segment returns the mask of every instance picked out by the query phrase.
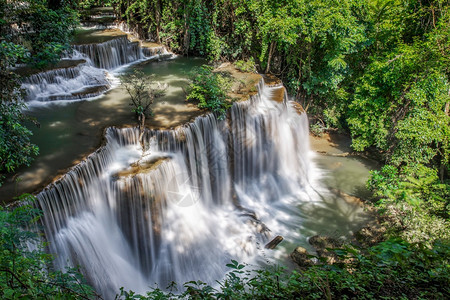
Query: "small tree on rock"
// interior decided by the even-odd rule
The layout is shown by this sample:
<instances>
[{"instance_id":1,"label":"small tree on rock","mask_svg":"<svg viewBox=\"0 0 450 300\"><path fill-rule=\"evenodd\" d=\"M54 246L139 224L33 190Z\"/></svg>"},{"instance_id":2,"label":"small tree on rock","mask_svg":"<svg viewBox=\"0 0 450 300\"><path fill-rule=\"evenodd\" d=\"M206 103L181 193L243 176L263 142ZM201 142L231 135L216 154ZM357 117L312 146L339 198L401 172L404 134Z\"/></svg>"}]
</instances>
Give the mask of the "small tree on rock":
<instances>
[{"instance_id":1,"label":"small tree on rock","mask_svg":"<svg viewBox=\"0 0 450 300\"><path fill-rule=\"evenodd\" d=\"M122 84L125 88L130 96L130 106L132 106L137 118L139 130L140 131L139 140L144 150L143 134L145 130L145 123L146 117L153 116L152 105L155 99L162 97L165 93L168 86L167 84L162 84L159 82L154 82L151 77L146 75L141 71L136 70L131 74L120 77Z\"/></svg>"}]
</instances>

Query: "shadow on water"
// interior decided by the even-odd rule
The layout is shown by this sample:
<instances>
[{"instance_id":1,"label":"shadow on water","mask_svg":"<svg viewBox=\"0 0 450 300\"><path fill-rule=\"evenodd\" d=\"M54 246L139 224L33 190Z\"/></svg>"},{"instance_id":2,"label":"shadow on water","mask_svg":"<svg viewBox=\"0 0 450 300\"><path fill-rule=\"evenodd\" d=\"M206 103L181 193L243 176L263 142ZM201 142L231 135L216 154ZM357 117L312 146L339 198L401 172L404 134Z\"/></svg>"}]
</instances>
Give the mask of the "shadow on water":
<instances>
[{"instance_id":1,"label":"shadow on water","mask_svg":"<svg viewBox=\"0 0 450 300\"><path fill-rule=\"evenodd\" d=\"M307 202L299 205L300 213L302 220L302 228L299 230L302 236L306 238L315 235L324 235L338 238L339 237L344 237L357 230L371 220L371 217L369 213L365 212L363 206L359 203L350 203L337 194L333 193L323 193L319 192L318 194L321 200L320 202Z\"/></svg>"},{"instance_id":2,"label":"shadow on water","mask_svg":"<svg viewBox=\"0 0 450 300\"><path fill-rule=\"evenodd\" d=\"M365 209L364 204L356 197L341 194L337 187L349 186L346 180L341 180L338 178L332 181L333 185L329 185L325 188L321 187L315 190L315 200L304 201L297 205L298 209L297 216L301 221L301 225L295 229L296 239L292 242L285 240L278 248L279 257L284 265L293 269L297 267L288 256L298 246L303 247L313 254L317 251L309 244L308 240L313 236L318 235L327 236L343 240L348 240L351 235L374 220L374 216L372 212ZM368 192L364 185L356 185L352 188L356 195L367 195ZM329 177L334 177L330 174Z\"/></svg>"},{"instance_id":3,"label":"shadow on water","mask_svg":"<svg viewBox=\"0 0 450 300\"><path fill-rule=\"evenodd\" d=\"M351 140L343 135L331 137L327 136L322 138L310 137L311 147L316 153L313 158L321 173L321 185L326 188L315 190L320 201L306 201L299 205L300 217L302 221L302 225L298 230L300 238L295 245L286 245L290 253L296 246L301 246L313 252L315 250L308 244L308 238L315 235L324 235L339 238L348 238L350 234L358 230L374 219L372 213L366 210L361 200L370 198L370 193L366 187L366 183L369 177L369 171L378 167L376 162L359 157L352 156L346 157L337 157L332 155L351 152L350 144Z\"/></svg>"}]
</instances>

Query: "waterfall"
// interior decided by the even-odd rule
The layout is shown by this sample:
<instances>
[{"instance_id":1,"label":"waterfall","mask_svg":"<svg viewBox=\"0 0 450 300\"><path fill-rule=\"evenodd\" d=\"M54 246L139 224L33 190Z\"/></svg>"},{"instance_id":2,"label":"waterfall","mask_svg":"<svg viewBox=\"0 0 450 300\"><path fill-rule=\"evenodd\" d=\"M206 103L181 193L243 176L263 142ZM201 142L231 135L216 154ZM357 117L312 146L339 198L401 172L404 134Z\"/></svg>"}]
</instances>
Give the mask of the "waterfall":
<instances>
[{"instance_id":1,"label":"waterfall","mask_svg":"<svg viewBox=\"0 0 450 300\"><path fill-rule=\"evenodd\" d=\"M23 79L22 83L22 87L26 92L25 101L38 101L42 102L60 100L75 100L86 99L98 96L110 89L114 82L114 77L109 74L108 71L113 71L125 65L154 57L170 55L164 47L159 47L149 48L140 46L139 42L130 42L126 36L122 36L103 43L95 44L75 45L72 53L68 54L64 60L69 61L85 61L73 67L61 68L38 73Z\"/></svg>"},{"instance_id":2,"label":"waterfall","mask_svg":"<svg viewBox=\"0 0 450 300\"><path fill-rule=\"evenodd\" d=\"M109 128L106 132L106 144L56 182L48 187L38 195L38 205L43 211L42 223L51 252L56 254L56 266L61 269L70 266L80 265L87 279L106 298L113 298L121 286L141 293L155 284L164 289L172 280L180 284L192 280L201 280L212 284L223 277L227 270L226 265L232 258L244 263L258 261L265 244L276 235L282 235L289 241L296 237L293 229L302 225L296 205L315 197L310 184L312 168L309 161L308 126L306 114L298 114L287 99L281 103L270 100L272 93L281 87L268 87L261 83L258 94L244 102L234 103L225 120L219 120L212 114L196 118L194 122L174 130L147 131L144 136L147 150L144 152L138 140L139 130L132 128L121 129Z\"/></svg>"},{"instance_id":3,"label":"waterfall","mask_svg":"<svg viewBox=\"0 0 450 300\"><path fill-rule=\"evenodd\" d=\"M75 45L74 49L90 58L90 59L96 67L104 69L111 70L121 66L138 60L144 58L139 42L130 42L126 36L122 37L119 37L103 43L95 44Z\"/></svg>"},{"instance_id":4,"label":"waterfall","mask_svg":"<svg viewBox=\"0 0 450 300\"><path fill-rule=\"evenodd\" d=\"M24 79L21 86L26 90L26 96L25 100L29 101L33 100L40 101L65 100L73 100L94 97L99 95L109 89L110 82L105 71L94 67L87 61L74 67L62 68L39 73L30 76Z\"/></svg>"}]
</instances>

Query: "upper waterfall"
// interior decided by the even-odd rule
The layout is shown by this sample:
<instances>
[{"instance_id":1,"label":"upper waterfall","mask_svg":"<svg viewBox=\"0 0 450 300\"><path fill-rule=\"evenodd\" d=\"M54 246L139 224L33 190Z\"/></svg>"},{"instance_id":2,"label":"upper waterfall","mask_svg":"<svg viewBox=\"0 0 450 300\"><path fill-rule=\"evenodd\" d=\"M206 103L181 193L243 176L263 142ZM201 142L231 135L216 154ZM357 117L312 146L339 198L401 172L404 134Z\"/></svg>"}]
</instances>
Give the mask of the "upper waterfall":
<instances>
[{"instance_id":1,"label":"upper waterfall","mask_svg":"<svg viewBox=\"0 0 450 300\"><path fill-rule=\"evenodd\" d=\"M112 298L121 286L141 292L156 282L162 289L172 281L183 283L190 280L200 280L211 283L225 275L226 263L233 259L250 262L258 259L265 243L277 234L292 240L297 233L291 229L301 227L301 222L296 205L319 198L311 187L314 171L309 158L308 127L306 114L298 114L287 99L280 103L271 100L272 93L280 87L268 87L261 83L258 94L244 102L234 103L226 120L219 120L211 114L197 118L194 122L175 130L147 131L145 135L146 147L145 152L138 141L138 130L109 128L106 134L107 144L38 195L38 205L44 212L42 220L51 252L57 254L57 268L80 265L89 281L107 298Z\"/></svg>"},{"instance_id":2,"label":"upper waterfall","mask_svg":"<svg viewBox=\"0 0 450 300\"><path fill-rule=\"evenodd\" d=\"M138 60L144 58L143 52L138 42L130 42L126 36L124 37L120 37L103 43L95 44L75 45L74 49L90 58L94 65L99 68L110 70L114 69L118 67Z\"/></svg>"},{"instance_id":3,"label":"upper waterfall","mask_svg":"<svg viewBox=\"0 0 450 300\"><path fill-rule=\"evenodd\" d=\"M114 73L115 70L126 65L153 58L169 52L162 46L149 48L141 46L139 42L131 42L126 35L122 35L101 43L82 44L73 46L73 51L67 54L64 61L85 61L74 66L45 71L34 74L23 79L22 87L26 93L25 101L36 101L43 102L47 101L88 99L100 95L109 89L117 81L110 72Z\"/></svg>"}]
</instances>

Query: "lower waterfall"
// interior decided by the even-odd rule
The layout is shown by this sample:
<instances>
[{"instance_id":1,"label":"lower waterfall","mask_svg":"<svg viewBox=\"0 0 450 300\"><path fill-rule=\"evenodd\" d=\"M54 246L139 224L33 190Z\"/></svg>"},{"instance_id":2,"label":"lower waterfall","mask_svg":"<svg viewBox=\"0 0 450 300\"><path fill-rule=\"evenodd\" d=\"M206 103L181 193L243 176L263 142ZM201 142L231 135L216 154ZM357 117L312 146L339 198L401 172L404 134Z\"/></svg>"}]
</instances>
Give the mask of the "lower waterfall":
<instances>
[{"instance_id":1,"label":"lower waterfall","mask_svg":"<svg viewBox=\"0 0 450 300\"><path fill-rule=\"evenodd\" d=\"M145 152L138 141L139 130L132 128L106 130L106 144L38 195L38 205L43 211L42 221L50 252L55 254L57 268L80 265L86 278L105 298L112 299L122 286L141 293L155 284L164 289L172 280L180 284L192 280L200 280L212 284L223 277L227 270L226 264L232 259L242 262L258 262L265 244L278 234L293 242L299 237L296 229L301 225L297 204L320 199L313 187L315 171L309 156L308 123L306 114L298 112L286 98L282 103L271 100L272 92L282 87L269 87L260 82L258 94L243 102L234 103L225 120L220 120L212 114L196 118L194 122L174 130L145 132Z\"/></svg>"}]
</instances>

